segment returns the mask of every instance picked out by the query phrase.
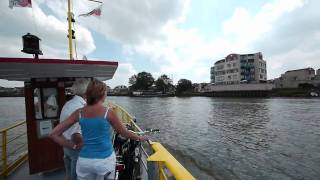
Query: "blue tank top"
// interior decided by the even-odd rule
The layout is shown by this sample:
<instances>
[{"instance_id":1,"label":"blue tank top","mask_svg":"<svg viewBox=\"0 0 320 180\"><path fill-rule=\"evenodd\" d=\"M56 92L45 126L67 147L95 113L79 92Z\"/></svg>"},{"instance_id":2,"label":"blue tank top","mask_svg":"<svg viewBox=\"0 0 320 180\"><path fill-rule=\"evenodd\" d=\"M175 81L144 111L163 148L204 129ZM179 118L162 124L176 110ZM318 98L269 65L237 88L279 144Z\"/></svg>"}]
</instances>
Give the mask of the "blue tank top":
<instances>
[{"instance_id":1,"label":"blue tank top","mask_svg":"<svg viewBox=\"0 0 320 180\"><path fill-rule=\"evenodd\" d=\"M81 112L80 114L79 125L80 123L84 144L79 155L80 157L96 159L103 159L108 157L112 154L113 150L112 141L112 129L107 117L108 109L104 117L100 116L92 118L81 117Z\"/></svg>"}]
</instances>

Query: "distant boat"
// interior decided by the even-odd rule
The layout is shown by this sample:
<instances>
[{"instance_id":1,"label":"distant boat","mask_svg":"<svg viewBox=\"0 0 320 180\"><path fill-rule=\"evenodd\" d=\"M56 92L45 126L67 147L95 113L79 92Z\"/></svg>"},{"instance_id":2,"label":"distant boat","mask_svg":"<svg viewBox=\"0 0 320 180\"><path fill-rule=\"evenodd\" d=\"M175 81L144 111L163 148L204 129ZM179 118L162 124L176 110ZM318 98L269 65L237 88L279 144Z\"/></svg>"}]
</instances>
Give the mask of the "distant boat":
<instances>
[{"instance_id":1,"label":"distant boat","mask_svg":"<svg viewBox=\"0 0 320 180\"><path fill-rule=\"evenodd\" d=\"M140 91L134 91L132 92L132 96L137 97L164 97L171 96L174 94L164 93L160 92L162 91L155 91L157 92L150 90L144 90Z\"/></svg>"},{"instance_id":2,"label":"distant boat","mask_svg":"<svg viewBox=\"0 0 320 180\"><path fill-rule=\"evenodd\" d=\"M319 94L316 92L310 92L310 95L313 97L319 97Z\"/></svg>"}]
</instances>

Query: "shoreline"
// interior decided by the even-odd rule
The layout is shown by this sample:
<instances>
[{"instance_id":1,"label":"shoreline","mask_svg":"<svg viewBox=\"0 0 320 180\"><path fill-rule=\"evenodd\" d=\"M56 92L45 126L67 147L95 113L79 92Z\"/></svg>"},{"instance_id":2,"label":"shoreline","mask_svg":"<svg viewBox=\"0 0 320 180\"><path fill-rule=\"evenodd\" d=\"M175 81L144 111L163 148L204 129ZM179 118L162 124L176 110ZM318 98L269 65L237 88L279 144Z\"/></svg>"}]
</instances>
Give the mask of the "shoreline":
<instances>
[{"instance_id":1,"label":"shoreline","mask_svg":"<svg viewBox=\"0 0 320 180\"><path fill-rule=\"evenodd\" d=\"M259 97L268 98L320 98L320 90L318 89L307 89L297 88L294 88L290 89L273 89L270 91L232 91L210 92L184 92L177 94L171 94L151 95L153 96L146 95L134 96L129 93L123 94L125 93L118 94L110 93L106 94L109 96L113 96L136 97L141 97L145 98L158 97L224 97L229 98L227 97L234 98L255 98ZM24 97L24 94L22 93L5 92L1 92L0 97ZM314 92L318 94L318 96L312 96L310 92Z\"/></svg>"}]
</instances>

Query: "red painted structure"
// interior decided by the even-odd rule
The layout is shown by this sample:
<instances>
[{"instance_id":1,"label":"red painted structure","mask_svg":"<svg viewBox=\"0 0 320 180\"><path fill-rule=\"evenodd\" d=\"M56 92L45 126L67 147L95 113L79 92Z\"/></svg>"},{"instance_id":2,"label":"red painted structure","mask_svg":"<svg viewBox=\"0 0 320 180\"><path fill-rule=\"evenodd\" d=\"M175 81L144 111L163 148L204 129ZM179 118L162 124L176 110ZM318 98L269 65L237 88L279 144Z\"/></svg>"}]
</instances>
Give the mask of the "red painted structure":
<instances>
[{"instance_id":1,"label":"red painted structure","mask_svg":"<svg viewBox=\"0 0 320 180\"><path fill-rule=\"evenodd\" d=\"M101 80L107 80L112 78L118 66L118 62L102 61L66 60L56 59L41 59L19 58L0 58L0 79L24 81L27 129L28 145L29 166L30 174L32 174L57 169L63 167L63 153L62 148L47 137L48 133L59 123L59 116L62 108L66 101L66 88L72 85L72 82L77 78L85 77L88 78L98 78Z\"/></svg>"}]
</instances>

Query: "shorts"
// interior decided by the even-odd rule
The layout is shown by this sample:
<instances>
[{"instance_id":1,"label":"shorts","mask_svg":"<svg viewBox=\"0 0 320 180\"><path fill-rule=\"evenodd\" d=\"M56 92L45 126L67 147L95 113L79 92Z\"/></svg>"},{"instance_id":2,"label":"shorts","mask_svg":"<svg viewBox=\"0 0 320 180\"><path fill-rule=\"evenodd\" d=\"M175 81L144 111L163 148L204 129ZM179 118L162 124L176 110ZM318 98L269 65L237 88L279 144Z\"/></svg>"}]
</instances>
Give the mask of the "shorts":
<instances>
[{"instance_id":1,"label":"shorts","mask_svg":"<svg viewBox=\"0 0 320 180\"><path fill-rule=\"evenodd\" d=\"M71 180L77 180L76 167L77 162L79 155L79 151L67 148L63 148L64 152L64 163L66 172L66 176L72 177L71 178Z\"/></svg>"},{"instance_id":2,"label":"shorts","mask_svg":"<svg viewBox=\"0 0 320 180\"><path fill-rule=\"evenodd\" d=\"M96 159L79 157L77 164L76 171L78 176L78 180L103 180L106 176L108 180L109 179L114 179L115 176L116 158L114 151L110 156L104 159Z\"/></svg>"}]
</instances>

